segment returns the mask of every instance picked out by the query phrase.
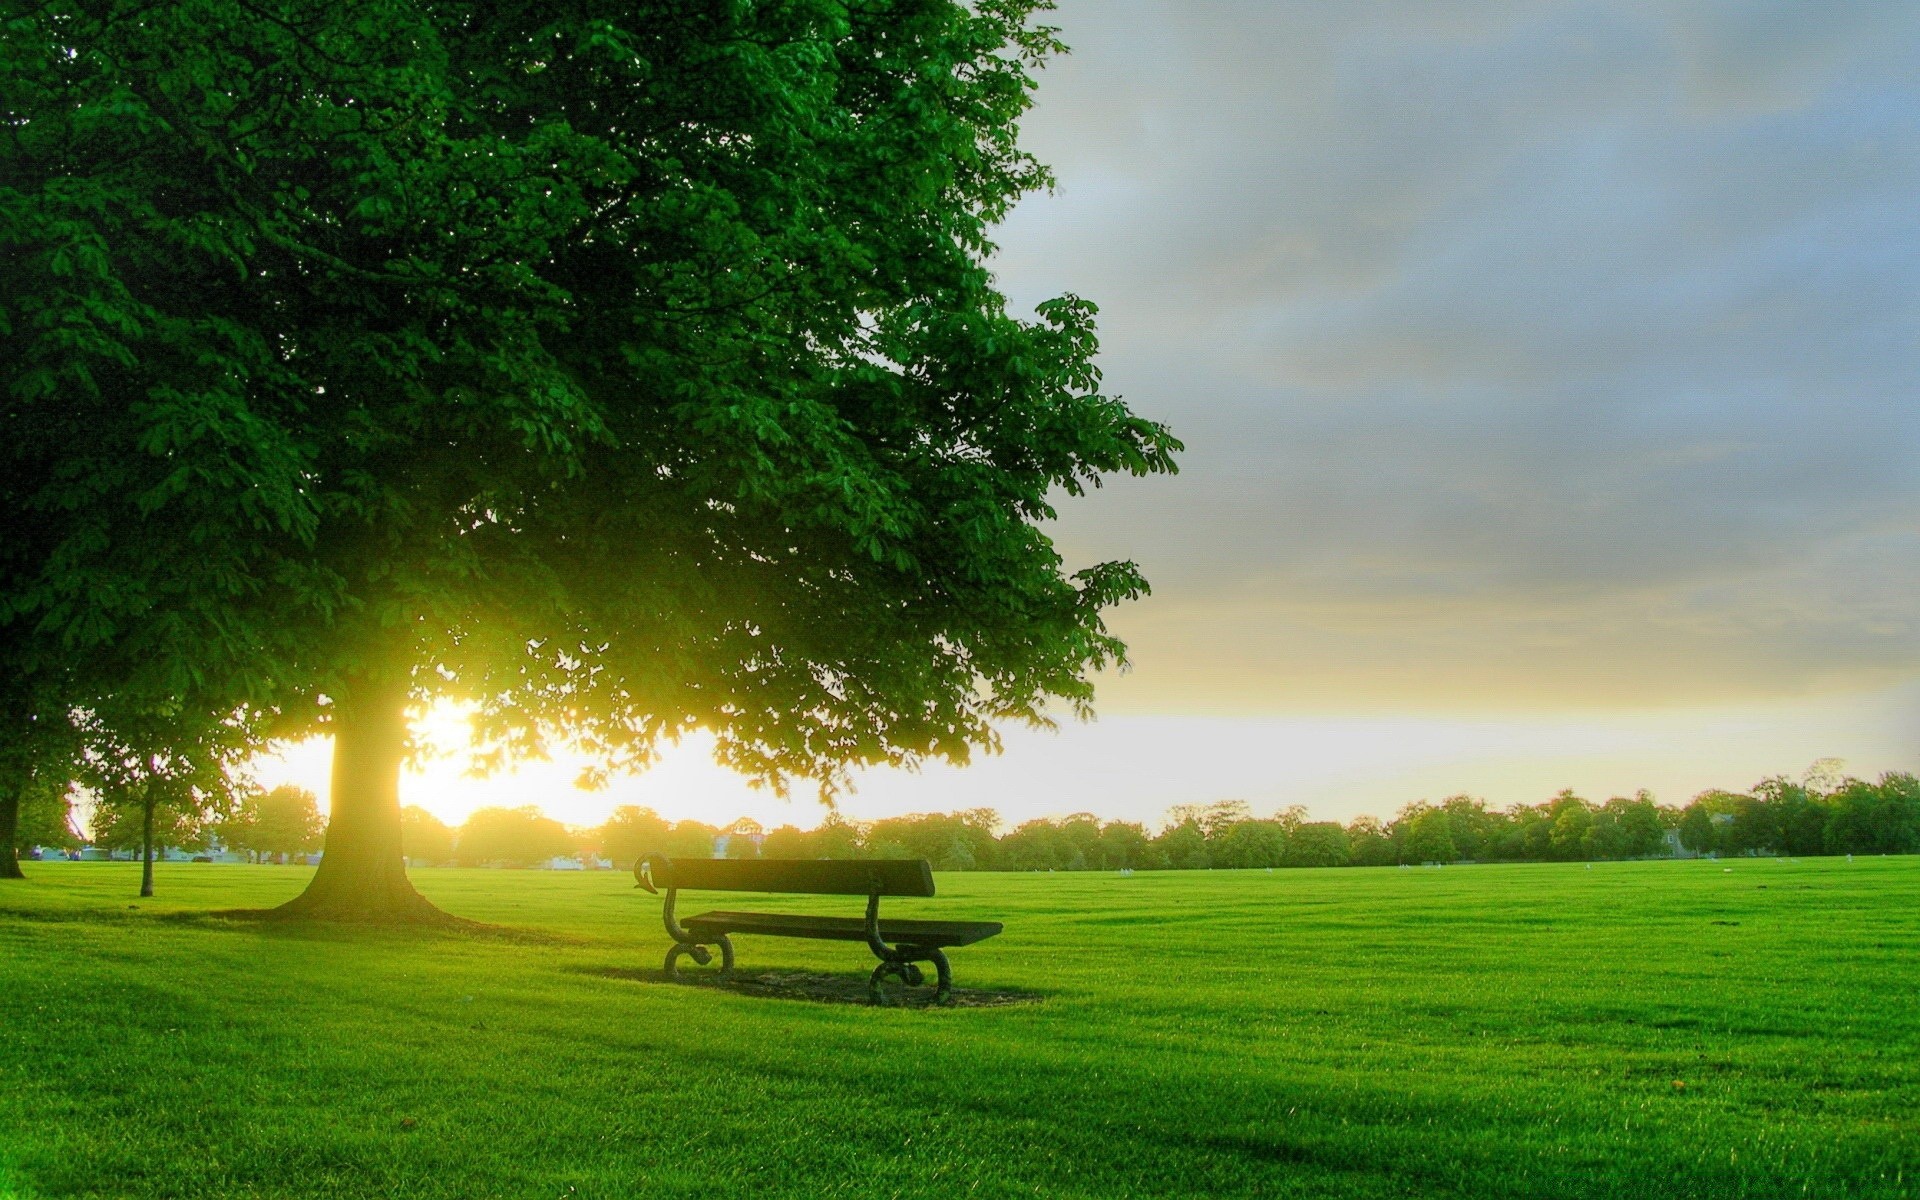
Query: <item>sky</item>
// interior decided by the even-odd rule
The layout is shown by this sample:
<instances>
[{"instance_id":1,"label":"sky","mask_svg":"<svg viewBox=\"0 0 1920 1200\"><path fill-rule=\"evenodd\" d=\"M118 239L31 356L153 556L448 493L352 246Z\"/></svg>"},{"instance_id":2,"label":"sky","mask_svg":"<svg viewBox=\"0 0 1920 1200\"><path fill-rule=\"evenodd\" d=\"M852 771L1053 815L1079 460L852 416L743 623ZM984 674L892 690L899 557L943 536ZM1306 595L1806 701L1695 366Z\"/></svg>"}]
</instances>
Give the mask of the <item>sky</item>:
<instances>
[{"instance_id":1,"label":"sky","mask_svg":"<svg viewBox=\"0 0 1920 1200\"><path fill-rule=\"evenodd\" d=\"M1100 304L1105 385L1187 442L1179 476L1120 482L1066 506L1052 532L1072 565L1125 557L1141 564L1155 591L1111 618L1132 649L1132 670L1103 680L1096 723L1008 733L1006 753L965 768L868 774L841 807L856 818L990 805L1008 821L1080 811L1156 824L1170 805L1243 798L1260 813L1295 803L1331 820L1465 792L1504 806L1571 788L1597 799L1646 787L1668 803L1838 757L1857 775L1920 765L1920 4L1840 0L1248 2L1065 0L1053 17L1073 51L1045 70L1024 141L1057 174L1056 188L1023 201L1001 230L996 275L1018 311L1069 290ZM817 822L817 801L763 796L711 765L696 740L643 776L583 794L563 761L476 782L449 756L409 775L402 796L456 822L481 804L531 804L583 825L625 802L710 821ZM325 744L292 747L261 775L325 790ZM459 743L457 713L431 719L442 742Z\"/></svg>"}]
</instances>

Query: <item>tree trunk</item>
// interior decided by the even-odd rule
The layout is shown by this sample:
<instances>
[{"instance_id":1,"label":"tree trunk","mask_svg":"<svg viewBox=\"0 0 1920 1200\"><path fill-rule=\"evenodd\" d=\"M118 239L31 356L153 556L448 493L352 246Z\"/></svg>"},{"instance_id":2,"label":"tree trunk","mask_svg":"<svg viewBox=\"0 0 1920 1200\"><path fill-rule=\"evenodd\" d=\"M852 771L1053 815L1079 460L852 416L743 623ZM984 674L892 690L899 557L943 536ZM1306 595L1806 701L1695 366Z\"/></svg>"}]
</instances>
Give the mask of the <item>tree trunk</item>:
<instances>
[{"instance_id":1,"label":"tree trunk","mask_svg":"<svg viewBox=\"0 0 1920 1200\"><path fill-rule=\"evenodd\" d=\"M156 800L150 783L143 798L142 871L142 879L139 895L144 898L153 897L153 832Z\"/></svg>"},{"instance_id":2,"label":"tree trunk","mask_svg":"<svg viewBox=\"0 0 1920 1200\"><path fill-rule=\"evenodd\" d=\"M276 916L328 920L436 923L452 920L419 895L408 880L401 852L401 824L398 785L406 749L408 688L405 675L383 680L364 678L339 703L334 718L330 813L321 862L304 893L274 911Z\"/></svg>"},{"instance_id":3,"label":"tree trunk","mask_svg":"<svg viewBox=\"0 0 1920 1200\"><path fill-rule=\"evenodd\" d=\"M20 799L20 789L4 779L0 779L0 879L23 879L24 875L18 863L16 845Z\"/></svg>"}]
</instances>

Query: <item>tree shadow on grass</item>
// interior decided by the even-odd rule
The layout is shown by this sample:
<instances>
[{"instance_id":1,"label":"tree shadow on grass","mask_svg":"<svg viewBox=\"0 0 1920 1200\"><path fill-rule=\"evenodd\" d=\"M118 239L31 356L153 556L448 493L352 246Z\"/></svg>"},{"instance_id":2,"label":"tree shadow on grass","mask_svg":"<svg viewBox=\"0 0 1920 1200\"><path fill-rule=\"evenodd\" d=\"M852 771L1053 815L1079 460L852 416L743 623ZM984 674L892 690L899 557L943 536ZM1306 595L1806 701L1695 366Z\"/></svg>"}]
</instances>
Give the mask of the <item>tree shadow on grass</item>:
<instances>
[{"instance_id":1,"label":"tree shadow on grass","mask_svg":"<svg viewBox=\"0 0 1920 1200\"><path fill-rule=\"evenodd\" d=\"M430 922L399 922L290 919L272 909L152 910L132 903L116 907L96 906L50 909L0 907L0 920L34 924L159 925L203 931L246 932L290 940L357 941L374 938L416 941L476 941L545 946L583 946L595 944L592 939L574 937L545 930L496 925L459 918Z\"/></svg>"},{"instance_id":2,"label":"tree shadow on grass","mask_svg":"<svg viewBox=\"0 0 1920 1200\"><path fill-rule=\"evenodd\" d=\"M836 974L786 969L751 972L737 970L725 980L715 972L684 970L678 977L670 977L661 968L635 968L604 966L579 966L566 969L582 974L644 983L708 989L761 998L808 1001L819 1003L871 1005L867 974ZM984 989L953 987L951 1008L982 1008L1040 1003L1045 997L1040 993L1023 989ZM901 990L890 984L889 993L895 1006L914 1009L934 1008L934 989L930 986Z\"/></svg>"},{"instance_id":3,"label":"tree shadow on grass","mask_svg":"<svg viewBox=\"0 0 1920 1200\"><path fill-rule=\"evenodd\" d=\"M342 919L335 917L316 919L289 914L279 909L229 909L164 914L157 918L213 928L248 929L267 934L294 937L319 937L329 940L353 940L369 935L394 936L415 940L472 940L543 946L588 945L592 941L545 930L492 924L439 913L433 920Z\"/></svg>"}]
</instances>

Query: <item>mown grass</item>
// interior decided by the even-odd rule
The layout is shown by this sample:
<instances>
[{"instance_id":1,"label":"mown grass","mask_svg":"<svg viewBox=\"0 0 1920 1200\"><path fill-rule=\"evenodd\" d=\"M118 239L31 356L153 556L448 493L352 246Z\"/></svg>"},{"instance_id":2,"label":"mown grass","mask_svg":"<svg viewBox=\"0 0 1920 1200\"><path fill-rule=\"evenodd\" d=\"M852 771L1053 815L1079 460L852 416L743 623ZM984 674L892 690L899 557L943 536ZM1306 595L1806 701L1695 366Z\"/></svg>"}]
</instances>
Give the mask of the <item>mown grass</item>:
<instances>
[{"instance_id":1,"label":"mown grass","mask_svg":"<svg viewBox=\"0 0 1920 1200\"><path fill-rule=\"evenodd\" d=\"M1889 1197L1920 1193L1920 858L1225 873L941 876L939 899L891 906L897 915L1003 918L1004 936L954 954L959 985L1037 990L1040 1004L953 1010L891 1010L752 997L621 976L657 965L666 945L653 899L618 875L419 870L420 888L449 911L526 932L521 936L255 925L204 915L290 897L305 874L290 868L163 866L158 900L134 901L135 870L115 864L29 864L30 882L0 886L0 1196L1054 1196ZM866 972L862 946L742 938L741 967ZM842 913L858 899L696 896L695 901Z\"/></svg>"}]
</instances>

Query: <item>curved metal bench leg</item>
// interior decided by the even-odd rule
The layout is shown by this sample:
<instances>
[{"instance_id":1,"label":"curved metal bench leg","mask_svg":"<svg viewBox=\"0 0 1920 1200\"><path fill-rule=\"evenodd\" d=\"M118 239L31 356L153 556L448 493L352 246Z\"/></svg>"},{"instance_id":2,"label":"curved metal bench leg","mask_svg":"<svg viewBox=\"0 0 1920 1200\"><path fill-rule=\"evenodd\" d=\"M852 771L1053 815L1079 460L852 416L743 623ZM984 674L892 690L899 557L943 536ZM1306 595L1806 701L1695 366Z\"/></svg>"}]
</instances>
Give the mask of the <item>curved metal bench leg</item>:
<instances>
[{"instance_id":1,"label":"curved metal bench leg","mask_svg":"<svg viewBox=\"0 0 1920 1200\"><path fill-rule=\"evenodd\" d=\"M663 970L670 979L677 978L677 961L684 954L696 963L703 966L712 962L712 953L706 943L677 943L668 950ZM730 977L734 966L734 952L730 939L724 935L720 935L713 944L721 950L721 964L716 977L723 979Z\"/></svg>"},{"instance_id":2,"label":"curved metal bench leg","mask_svg":"<svg viewBox=\"0 0 1920 1200\"><path fill-rule=\"evenodd\" d=\"M929 958L936 968L937 980L935 1003L941 1006L949 1006L953 1003L952 996L952 981L949 960L939 948L929 949Z\"/></svg>"},{"instance_id":3,"label":"curved metal bench leg","mask_svg":"<svg viewBox=\"0 0 1920 1200\"><path fill-rule=\"evenodd\" d=\"M869 992L870 1002L876 1006L887 1006L891 1003L882 986L882 980L889 975L894 975L900 978L904 985L907 981L906 970L907 964L891 961L882 961L871 974L869 981Z\"/></svg>"},{"instance_id":4,"label":"curved metal bench leg","mask_svg":"<svg viewBox=\"0 0 1920 1200\"><path fill-rule=\"evenodd\" d=\"M876 1006L889 1004L882 986L882 980L891 975L899 978L904 986L915 987L925 985L926 975L917 962L901 956L911 954L921 961L932 962L936 973L935 1004L948 1007L952 1002L950 965L944 953L936 948L895 948L893 957L882 961L872 972L869 982L870 999Z\"/></svg>"}]
</instances>

